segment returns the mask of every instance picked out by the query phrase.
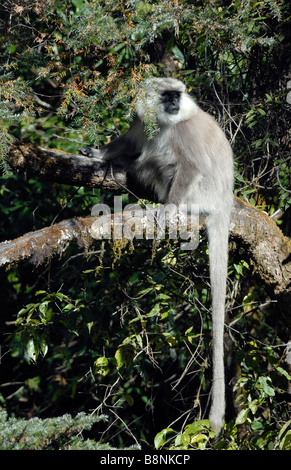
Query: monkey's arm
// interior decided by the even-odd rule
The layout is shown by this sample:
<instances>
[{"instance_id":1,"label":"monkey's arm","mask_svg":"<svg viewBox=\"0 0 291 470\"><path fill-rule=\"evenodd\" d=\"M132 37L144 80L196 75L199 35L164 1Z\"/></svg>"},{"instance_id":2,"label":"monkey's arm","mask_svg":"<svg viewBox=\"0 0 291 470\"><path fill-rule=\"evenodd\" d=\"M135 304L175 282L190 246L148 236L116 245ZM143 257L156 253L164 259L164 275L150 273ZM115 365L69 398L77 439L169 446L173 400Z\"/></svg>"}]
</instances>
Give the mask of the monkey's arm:
<instances>
[{"instance_id":1,"label":"monkey's arm","mask_svg":"<svg viewBox=\"0 0 291 470\"><path fill-rule=\"evenodd\" d=\"M178 204L186 202L185 199L185 195L187 196L189 192L192 185L195 184L195 180L197 180L197 185L199 177L200 179L199 172L193 167L190 172L188 166L178 164L176 170L174 177L170 186L166 202L172 204L178 205Z\"/></svg>"},{"instance_id":2,"label":"monkey's arm","mask_svg":"<svg viewBox=\"0 0 291 470\"><path fill-rule=\"evenodd\" d=\"M128 132L122 135L100 149L95 149L90 147L84 148L80 148L79 152L83 155L93 158L101 162L99 164L113 162L120 167L124 168L124 167L128 166L129 162L135 159L140 155L143 144L143 127L140 121L136 119L130 128Z\"/></svg>"}]
</instances>

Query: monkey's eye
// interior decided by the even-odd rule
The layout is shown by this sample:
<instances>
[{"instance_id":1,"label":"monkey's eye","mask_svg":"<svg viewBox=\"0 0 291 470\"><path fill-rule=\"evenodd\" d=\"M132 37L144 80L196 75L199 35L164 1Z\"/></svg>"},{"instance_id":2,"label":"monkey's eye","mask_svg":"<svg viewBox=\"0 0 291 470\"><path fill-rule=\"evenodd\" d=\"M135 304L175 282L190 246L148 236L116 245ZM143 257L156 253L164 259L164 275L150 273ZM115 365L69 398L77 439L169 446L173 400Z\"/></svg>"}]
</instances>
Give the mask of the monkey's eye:
<instances>
[{"instance_id":1,"label":"monkey's eye","mask_svg":"<svg viewBox=\"0 0 291 470\"><path fill-rule=\"evenodd\" d=\"M175 91L166 91L162 93L161 94L161 99L162 103L172 103L178 101L180 98L180 93Z\"/></svg>"}]
</instances>

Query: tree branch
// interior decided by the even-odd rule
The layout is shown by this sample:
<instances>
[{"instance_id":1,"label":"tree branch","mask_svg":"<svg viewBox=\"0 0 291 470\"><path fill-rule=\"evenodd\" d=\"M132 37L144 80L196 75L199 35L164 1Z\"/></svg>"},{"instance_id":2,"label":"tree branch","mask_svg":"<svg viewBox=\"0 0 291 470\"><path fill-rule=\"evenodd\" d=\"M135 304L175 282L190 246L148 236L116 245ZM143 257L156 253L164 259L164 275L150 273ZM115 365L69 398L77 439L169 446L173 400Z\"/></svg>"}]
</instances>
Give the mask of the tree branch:
<instances>
[{"instance_id":1,"label":"tree branch","mask_svg":"<svg viewBox=\"0 0 291 470\"><path fill-rule=\"evenodd\" d=\"M278 295L286 293L290 294L291 280L291 240L285 237L274 221L264 213L235 197L235 202L231 220L231 238L245 248L249 257L253 260L254 270L272 291ZM114 176L99 167L94 159L53 150L43 149L30 144L17 143L11 150L7 159L8 164L18 172L63 183L93 187L101 187L115 191L121 191L121 186L125 191L128 183L125 173L114 171ZM79 218L63 221L50 227L27 234L15 240L0 243L0 266L26 259L37 265L42 263L53 255L63 253L71 241L77 241L80 247L86 248L97 238L101 237L100 230L106 228L112 230L112 216L95 217ZM114 216L114 221L124 228L130 224L135 224L143 229L141 222L142 216L137 219L132 219L132 214L124 212Z\"/></svg>"},{"instance_id":2,"label":"tree branch","mask_svg":"<svg viewBox=\"0 0 291 470\"><path fill-rule=\"evenodd\" d=\"M120 190L120 186L118 186L118 182L122 185L126 185L126 177L125 172L115 171L113 180L105 169L100 169L100 165L96 160L80 155L70 154L59 150L45 149L32 144L17 142L11 148L6 160L11 169L20 174L25 174L39 178L65 184L80 186L95 187L103 187L109 190Z\"/></svg>"},{"instance_id":3,"label":"tree branch","mask_svg":"<svg viewBox=\"0 0 291 470\"><path fill-rule=\"evenodd\" d=\"M265 213L246 203L235 197L234 209L231 218L231 234L238 243L242 244L252 260L254 265L254 270L265 283L272 289L275 294L280 294L291 290L291 240L283 234L274 221Z\"/></svg>"}]
</instances>

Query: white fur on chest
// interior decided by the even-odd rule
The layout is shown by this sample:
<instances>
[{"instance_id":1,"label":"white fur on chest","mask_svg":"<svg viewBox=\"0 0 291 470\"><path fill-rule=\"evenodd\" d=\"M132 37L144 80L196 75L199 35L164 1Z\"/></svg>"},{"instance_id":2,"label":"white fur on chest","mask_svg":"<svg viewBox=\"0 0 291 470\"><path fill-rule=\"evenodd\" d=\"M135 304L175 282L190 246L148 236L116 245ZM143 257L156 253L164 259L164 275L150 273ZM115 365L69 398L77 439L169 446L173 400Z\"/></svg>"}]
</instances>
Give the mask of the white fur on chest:
<instances>
[{"instance_id":1,"label":"white fur on chest","mask_svg":"<svg viewBox=\"0 0 291 470\"><path fill-rule=\"evenodd\" d=\"M136 170L139 180L145 185L152 188L158 197L159 201L162 202L166 200L170 185L176 169L176 157L167 144L167 137L165 134L161 140L159 133L159 137L153 140L147 142L142 153L135 163Z\"/></svg>"}]
</instances>

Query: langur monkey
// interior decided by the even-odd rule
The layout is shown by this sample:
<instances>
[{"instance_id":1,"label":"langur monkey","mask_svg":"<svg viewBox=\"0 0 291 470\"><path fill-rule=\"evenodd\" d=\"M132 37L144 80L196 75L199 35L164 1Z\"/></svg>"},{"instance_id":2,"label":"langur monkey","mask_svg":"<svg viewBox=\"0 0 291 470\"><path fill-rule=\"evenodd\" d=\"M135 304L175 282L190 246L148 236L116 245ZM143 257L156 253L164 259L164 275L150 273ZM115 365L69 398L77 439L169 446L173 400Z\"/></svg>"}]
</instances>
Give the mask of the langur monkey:
<instances>
[{"instance_id":1,"label":"langur monkey","mask_svg":"<svg viewBox=\"0 0 291 470\"><path fill-rule=\"evenodd\" d=\"M200 108L186 92L186 87L181 81L171 78L154 78L145 82L142 92L142 98L137 101L136 116L128 132L109 143L99 150L88 148L81 148L79 153L98 159L103 164L114 163L130 170L139 184L152 190L160 203L177 205L182 204L198 204L200 213L205 215L209 245L210 274L212 301L213 333L212 347L213 353L213 370L212 401L209 419L213 429L218 435L223 424L225 411L225 394L223 350L224 323L228 254L228 241L230 217L233 201L233 159L231 147L224 133L214 119ZM152 112L160 129L153 139L149 139L145 130L147 115Z\"/></svg>"}]
</instances>

